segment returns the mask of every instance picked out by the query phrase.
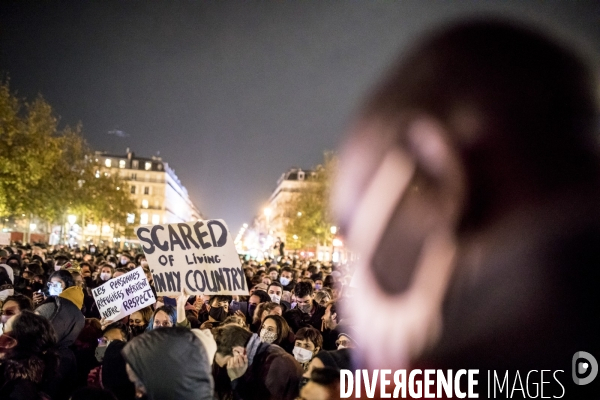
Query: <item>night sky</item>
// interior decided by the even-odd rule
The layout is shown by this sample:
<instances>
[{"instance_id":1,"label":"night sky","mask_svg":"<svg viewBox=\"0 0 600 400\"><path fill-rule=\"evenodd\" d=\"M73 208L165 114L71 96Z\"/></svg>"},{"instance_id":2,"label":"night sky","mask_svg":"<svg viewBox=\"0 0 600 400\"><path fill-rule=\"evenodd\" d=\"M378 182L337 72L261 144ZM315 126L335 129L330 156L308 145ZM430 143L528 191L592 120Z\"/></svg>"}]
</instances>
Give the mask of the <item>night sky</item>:
<instances>
[{"instance_id":1,"label":"night sky","mask_svg":"<svg viewBox=\"0 0 600 400\"><path fill-rule=\"evenodd\" d=\"M202 213L211 218L224 218L234 232L263 208L280 175L292 166L307 168L321 161L323 151L335 149L368 90L414 37L438 24L460 17L478 15L516 16L578 39L592 52L600 53L600 1L553 2L523 4L519 2L363 1L274 1L270 2L190 1L1 1L0 6L0 71L10 76L12 90L28 98L40 93L51 103L64 125L82 122L86 139L94 149L122 153L129 147L142 157L159 154L173 167ZM126 138L108 134L115 130L126 132Z\"/></svg>"}]
</instances>

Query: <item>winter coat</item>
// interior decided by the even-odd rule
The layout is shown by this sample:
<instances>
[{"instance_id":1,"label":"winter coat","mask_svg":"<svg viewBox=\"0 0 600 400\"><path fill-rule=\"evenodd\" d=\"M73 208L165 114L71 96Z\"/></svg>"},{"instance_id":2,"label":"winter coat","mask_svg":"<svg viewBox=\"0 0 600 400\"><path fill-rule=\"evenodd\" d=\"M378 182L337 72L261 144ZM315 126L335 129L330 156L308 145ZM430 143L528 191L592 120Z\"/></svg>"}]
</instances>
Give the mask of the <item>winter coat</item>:
<instances>
[{"instance_id":1,"label":"winter coat","mask_svg":"<svg viewBox=\"0 0 600 400\"><path fill-rule=\"evenodd\" d=\"M47 388L47 392L51 395L53 400L67 399L76 382L71 377L75 375L77 367L76 359L74 354L70 347L74 343L85 324L85 319L79 308L68 299L61 297L50 297L48 300L37 308L36 312L49 320L55 330L57 338L57 349L60 361L57 378L53 380Z\"/></svg>"},{"instance_id":2,"label":"winter coat","mask_svg":"<svg viewBox=\"0 0 600 400\"><path fill-rule=\"evenodd\" d=\"M0 399L13 400L40 400L48 398L40 391L39 386L43 379L45 366L43 361L37 357L33 356L26 359L16 360L12 359L8 360L2 360L0 367Z\"/></svg>"},{"instance_id":3,"label":"winter coat","mask_svg":"<svg viewBox=\"0 0 600 400\"><path fill-rule=\"evenodd\" d=\"M322 318L326 310L326 308L322 306L315 302L313 302L315 308L313 314L304 313L297 308L287 311L282 315L294 333L298 331L300 328L307 327L312 327L320 331L322 326Z\"/></svg>"},{"instance_id":4,"label":"winter coat","mask_svg":"<svg viewBox=\"0 0 600 400\"><path fill-rule=\"evenodd\" d=\"M212 376L210 362L205 347L197 336L188 329L179 327L159 328L145 333L131 340L122 351L123 356L145 387L148 400L213 400L214 385Z\"/></svg>"}]
</instances>

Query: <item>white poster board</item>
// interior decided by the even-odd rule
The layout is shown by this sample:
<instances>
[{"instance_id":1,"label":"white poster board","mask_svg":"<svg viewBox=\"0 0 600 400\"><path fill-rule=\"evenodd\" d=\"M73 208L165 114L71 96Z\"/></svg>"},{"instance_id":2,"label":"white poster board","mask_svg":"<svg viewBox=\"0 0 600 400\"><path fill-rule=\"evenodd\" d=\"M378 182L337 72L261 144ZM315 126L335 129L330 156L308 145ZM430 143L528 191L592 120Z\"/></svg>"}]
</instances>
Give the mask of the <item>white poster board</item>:
<instances>
[{"instance_id":1,"label":"white poster board","mask_svg":"<svg viewBox=\"0 0 600 400\"><path fill-rule=\"evenodd\" d=\"M135 232L140 241L153 276L154 287L159 295L176 297L185 288L189 294L203 294L248 295L248 290L244 273L234 244L234 240L223 220L202 220L192 222L138 227Z\"/></svg>"},{"instance_id":2,"label":"white poster board","mask_svg":"<svg viewBox=\"0 0 600 400\"><path fill-rule=\"evenodd\" d=\"M11 243L11 233L9 232L0 232L0 245L10 245Z\"/></svg>"},{"instance_id":3,"label":"white poster board","mask_svg":"<svg viewBox=\"0 0 600 400\"><path fill-rule=\"evenodd\" d=\"M100 313L101 317L109 321L116 321L139 310L155 303L156 301L150 285L141 266L137 268L127 273L116 278L112 278L104 284L92 290L93 296Z\"/></svg>"}]
</instances>

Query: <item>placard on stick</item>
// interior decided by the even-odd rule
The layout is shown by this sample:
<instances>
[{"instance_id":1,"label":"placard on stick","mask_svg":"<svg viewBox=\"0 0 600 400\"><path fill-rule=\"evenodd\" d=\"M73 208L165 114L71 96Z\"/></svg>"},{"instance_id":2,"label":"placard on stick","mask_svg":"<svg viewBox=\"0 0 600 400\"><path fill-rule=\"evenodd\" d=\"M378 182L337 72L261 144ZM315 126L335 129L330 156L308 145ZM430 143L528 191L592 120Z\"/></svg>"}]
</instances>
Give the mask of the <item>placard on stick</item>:
<instances>
[{"instance_id":1,"label":"placard on stick","mask_svg":"<svg viewBox=\"0 0 600 400\"><path fill-rule=\"evenodd\" d=\"M92 290L92 293L102 317L109 321L116 321L139 310L155 303L156 301L150 285L141 266L127 273L116 278L112 278L106 283Z\"/></svg>"},{"instance_id":2,"label":"placard on stick","mask_svg":"<svg viewBox=\"0 0 600 400\"><path fill-rule=\"evenodd\" d=\"M182 223L137 227L136 233L140 241L153 275L154 285L158 295L175 296L180 295L184 287L191 294L209 294L248 295L246 280L231 234L223 220L205 220Z\"/></svg>"}]
</instances>

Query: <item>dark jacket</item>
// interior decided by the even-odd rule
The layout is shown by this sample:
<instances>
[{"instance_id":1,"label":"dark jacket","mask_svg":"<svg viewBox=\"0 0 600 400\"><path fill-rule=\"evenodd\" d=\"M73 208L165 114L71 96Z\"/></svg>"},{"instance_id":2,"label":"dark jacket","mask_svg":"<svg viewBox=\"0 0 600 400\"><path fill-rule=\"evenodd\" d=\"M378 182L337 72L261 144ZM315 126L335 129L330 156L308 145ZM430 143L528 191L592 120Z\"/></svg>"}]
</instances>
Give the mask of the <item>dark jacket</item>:
<instances>
[{"instance_id":1,"label":"dark jacket","mask_svg":"<svg viewBox=\"0 0 600 400\"><path fill-rule=\"evenodd\" d=\"M233 391L235 399L252 400L294 400L299 394L299 385L303 371L301 365L289 354L285 350L278 346L265 343L261 343L258 347L257 351L252 363L244 375L230 383Z\"/></svg>"},{"instance_id":2,"label":"dark jacket","mask_svg":"<svg viewBox=\"0 0 600 400\"><path fill-rule=\"evenodd\" d=\"M76 374L77 366L76 359L74 354L70 347L74 343L85 324L85 319L83 315L76 305L67 299L60 297L56 297L52 296L43 304L36 309L36 312L48 319L52 325L56 333L57 341L57 350L60 360L57 377L50 383L46 389L51 396L53 400L68 399L76 384L76 380L71 378Z\"/></svg>"},{"instance_id":3,"label":"dark jacket","mask_svg":"<svg viewBox=\"0 0 600 400\"><path fill-rule=\"evenodd\" d=\"M145 333L131 340L121 352L124 358L144 385L147 393L148 400L213 400L214 386L210 363L205 347L191 330L181 327L159 328Z\"/></svg>"},{"instance_id":4,"label":"dark jacket","mask_svg":"<svg viewBox=\"0 0 600 400\"><path fill-rule=\"evenodd\" d=\"M326 308L313 301L314 307L314 313L311 315L303 312L296 308L291 310L286 311L283 316L294 333L298 331L301 327L312 327L320 331L322 326L322 318L326 310Z\"/></svg>"},{"instance_id":5,"label":"dark jacket","mask_svg":"<svg viewBox=\"0 0 600 400\"><path fill-rule=\"evenodd\" d=\"M0 365L0 399L13 400L38 400L47 399L46 395L39 391L39 384L42 380L45 367L43 362L40 358L34 357L18 360L4 360Z\"/></svg>"}]
</instances>

